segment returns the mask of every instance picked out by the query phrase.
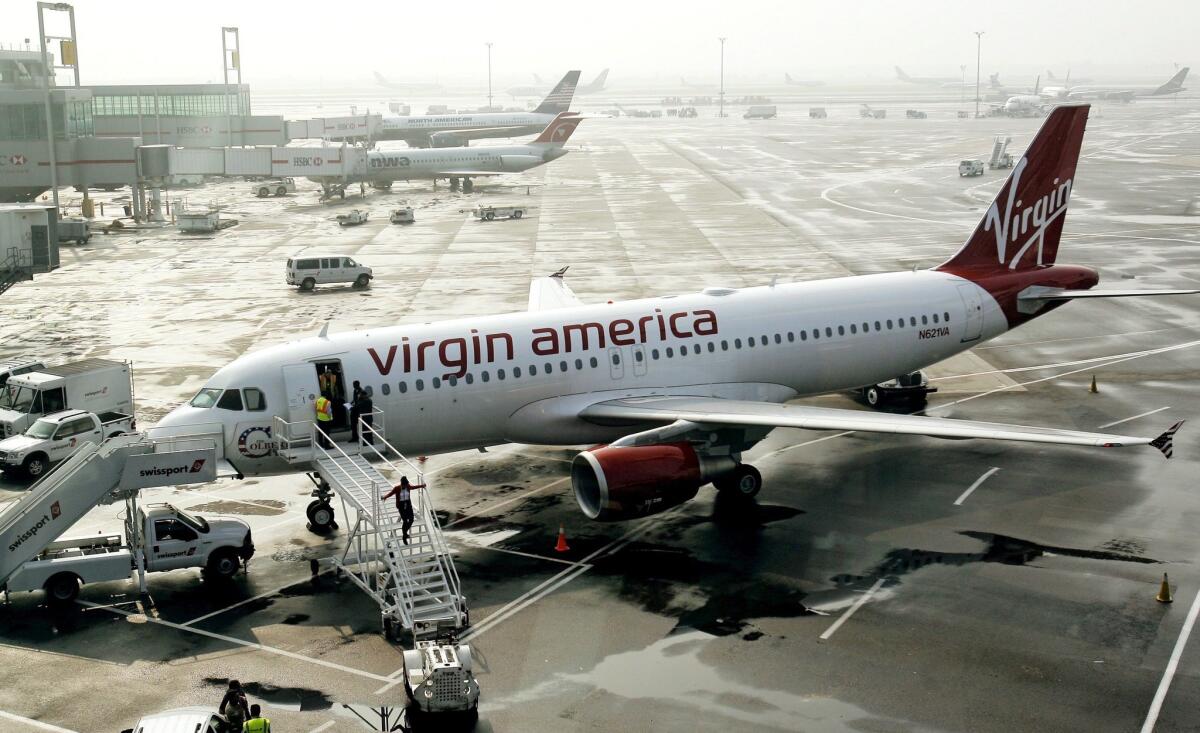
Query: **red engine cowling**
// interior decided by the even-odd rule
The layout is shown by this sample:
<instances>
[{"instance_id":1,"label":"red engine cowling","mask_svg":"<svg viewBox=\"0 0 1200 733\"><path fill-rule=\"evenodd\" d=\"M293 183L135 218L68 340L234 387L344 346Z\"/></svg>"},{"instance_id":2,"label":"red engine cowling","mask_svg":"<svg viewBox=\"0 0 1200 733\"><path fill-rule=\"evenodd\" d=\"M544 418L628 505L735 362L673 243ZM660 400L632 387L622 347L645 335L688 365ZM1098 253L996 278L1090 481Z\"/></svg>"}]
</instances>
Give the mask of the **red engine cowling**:
<instances>
[{"instance_id":1,"label":"red engine cowling","mask_svg":"<svg viewBox=\"0 0 1200 733\"><path fill-rule=\"evenodd\" d=\"M623 447L602 446L577 455L572 463L572 485L577 502L587 518L599 521L618 521L654 514L686 502L695 496L699 488L716 476L734 468L733 459L726 457L713 458L699 455L688 442L678 442L651 446Z\"/></svg>"}]
</instances>

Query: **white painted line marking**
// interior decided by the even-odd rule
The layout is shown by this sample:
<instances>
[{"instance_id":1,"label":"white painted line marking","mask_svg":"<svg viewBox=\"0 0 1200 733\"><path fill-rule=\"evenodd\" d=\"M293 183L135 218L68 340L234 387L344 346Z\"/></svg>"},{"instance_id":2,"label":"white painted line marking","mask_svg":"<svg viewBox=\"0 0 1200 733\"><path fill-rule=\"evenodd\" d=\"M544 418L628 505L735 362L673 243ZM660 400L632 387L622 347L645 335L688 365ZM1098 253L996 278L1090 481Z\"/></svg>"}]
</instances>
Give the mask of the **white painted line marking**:
<instances>
[{"instance_id":1,"label":"white painted line marking","mask_svg":"<svg viewBox=\"0 0 1200 733\"><path fill-rule=\"evenodd\" d=\"M576 567L579 563L564 559L493 546L477 545L450 538L452 542L458 545L463 549L470 549L491 551L514 555L541 561L545 561L563 564Z\"/></svg>"},{"instance_id":2,"label":"white painted line marking","mask_svg":"<svg viewBox=\"0 0 1200 733\"><path fill-rule=\"evenodd\" d=\"M1104 429L1151 415L1170 409L1170 407L1166 406L1129 417L1111 422L1098 426L1098 429Z\"/></svg>"},{"instance_id":3,"label":"white painted line marking","mask_svg":"<svg viewBox=\"0 0 1200 733\"><path fill-rule=\"evenodd\" d=\"M966 499L985 481L1001 469L998 467L993 467L979 477L966 491L955 500L954 505L961 506Z\"/></svg>"},{"instance_id":4,"label":"white painted line marking","mask_svg":"<svg viewBox=\"0 0 1200 733\"><path fill-rule=\"evenodd\" d=\"M882 587L884 580L880 578L840 617L823 633L818 637L822 640L827 640L876 592Z\"/></svg>"},{"instance_id":5,"label":"white painted line marking","mask_svg":"<svg viewBox=\"0 0 1200 733\"><path fill-rule=\"evenodd\" d=\"M327 721L327 722L311 730L310 733L320 733L330 728L334 725L334 721Z\"/></svg>"},{"instance_id":6,"label":"white painted line marking","mask_svg":"<svg viewBox=\"0 0 1200 733\"><path fill-rule=\"evenodd\" d=\"M0 719L3 719L21 723L40 730L52 731L58 733L77 733L76 731L56 726L20 716L15 714L0 710Z\"/></svg>"},{"instance_id":7,"label":"white painted line marking","mask_svg":"<svg viewBox=\"0 0 1200 733\"><path fill-rule=\"evenodd\" d=\"M146 622L207 637L245 648L256 650L314 664L345 673L379 681L388 682L391 678L327 661L308 657L297 653L191 627L146 615ZM84 601L76 601L84 607L103 610L127 617L138 615L125 610Z\"/></svg>"},{"instance_id":8,"label":"white painted line marking","mask_svg":"<svg viewBox=\"0 0 1200 733\"><path fill-rule=\"evenodd\" d=\"M182 623L181 626L190 626L246 604L272 596L280 593L288 588L310 581L314 576L310 576L309 578L294 580L273 590L267 591L198 617ZM333 568L328 567L319 571L317 575L319 577Z\"/></svg>"},{"instance_id":9,"label":"white painted line marking","mask_svg":"<svg viewBox=\"0 0 1200 733\"><path fill-rule=\"evenodd\" d=\"M1176 643L1141 730L1142 733L1149 733L1153 730L1179 662L1200 610L1200 592L1198 592L1189 611Z\"/></svg>"}]
</instances>

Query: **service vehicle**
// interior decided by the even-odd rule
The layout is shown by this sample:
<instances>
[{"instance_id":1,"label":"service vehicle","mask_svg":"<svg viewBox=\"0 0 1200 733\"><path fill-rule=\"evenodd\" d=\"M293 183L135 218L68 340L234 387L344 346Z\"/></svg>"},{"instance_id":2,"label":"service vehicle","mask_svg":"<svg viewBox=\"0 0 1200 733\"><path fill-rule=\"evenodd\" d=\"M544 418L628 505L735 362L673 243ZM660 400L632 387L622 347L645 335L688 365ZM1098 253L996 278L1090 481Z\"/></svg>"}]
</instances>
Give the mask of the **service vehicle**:
<instances>
[{"instance_id":1,"label":"service vehicle","mask_svg":"<svg viewBox=\"0 0 1200 733\"><path fill-rule=\"evenodd\" d=\"M286 177L278 179L263 181L255 183L251 188L252 192L259 198L263 198L273 195L279 197L297 191L293 177Z\"/></svg>"},{"instance_id":2,"label":"service vehicle","mask_svg":"<svg viewBox=\"0 0 1200 733\"><path fill-rule=\"evenodd\" d=\"M520 219L530 211L531 207L525 206L503 206L481 205L476 207L473 211L474 216L482 221L491 221L497 218Z\"/></svg>"},{"instance_id":3,"label":"service vehicle","mask_svg":"<svg viewBox=\"0 0 1200 733\"><path fill-rule=\"evenodd\" d=\"M70 409L84 410L99 414L113 411L133 415L133 390L130 364L125 362L94 358L41 369L10 377L0 393L0 438L23 434L40 416Z\"/></svg>"},{"instance_id":4,"label":"service vehicle","mask_svg":"<svg viewBox=\"0 0 1200 733\"><path fill-rule=\"evenodd\" d=\"M404 686L409 699L408 722L418 722L422 716L433 714L459 713L473 718L477 716L480 693L479 683L473 674L472 654L469 644L459 644L452 638L416 641L413 649L404 651Z\"/></svg>"},{"instance_id":5,"label":"service vehicle","mask_svg":"<svg viewBox=\"0 0 1200 733\"><path fill-rule=\"evenodd\" d=\"M7 472L21 472L32 479L38 479L53 465L65 459L82 443L99 443L112 436L133 432L136 428L136 420L132 415L113 411L97 414L80 410L66 410L44 416L36 421L24 434L11 436L0 441L0 470Z\"/></svg>"},{"instance_id":6,"label":"service vehicle","mask_svg":"<svg viewBox=\"0 0 1200 733\"><path fill-rule=\"evenodd\" d=\"M774 119L777 115L777 109L775 105L751 105L743 115L743 119Z\"/></svg>"},{"instance_id":7,"label":"service vehicle","mask_svg":"<svg viewBox=\"0 0 1200 733\"><path fill-rule=\"evenodd\" d=\"M812 119L826 119L828 116L826 109L823 107L815 107L809 109L809 117Z\"/></svg>"},{"instance_id":8,"label":"service vehicle","mask_svg":"<svg viewBox=\"0 0 1200 733\"><path fill-rule=\"evenodd\" d=\"M80 217L69 217L58 220L57 226L57 234L59 243L74 242L79 245L87 244L91 237L91 234L88 228L88 220Z\"/></svg>"},{"instance_id":9,"label":"service vehicle","mask_svg":"<svg viewBox=\"0 0 1200 733\"><path fill-rule=\"evenodd\" d=\"M49 601L66 604L77 597L82 584L129 579L135 571L160 572L186 568L201 568L209 578L230 579L253 555L255 550L249 525L241 519L224 517L209 519L188 513L167 503L156 503L128 514L125 521L126 541L118 534L62 539L49 543L41 553L25 563L8 579L5 589L9 592L45 590Z\"/></svg>"},{"instance_id":10,"label":"service vehicle","mask_svg":"<svg viewBox=\"0 0 1200 733\"><path fill-rule=\"evenodd\" d=\"M958 171L960 177L967 177L980 176L984 174L984 164L982 160L975 159L973 160L963 160L959 162Z\"/></svg>"},{"instance_id":11,"label":"service vehicle","mask_svg":"<svg viewBox=\"0 0 1200 733\"><path fill-rule=\"evenodd\" d=\"M228 721L220 715L216 708L195 706L169 710L142 717L133 728L124 729L121 733L231 733Z\"/></svg>"},{"instance_id":12,"label":"service vehicle","mask_svg":"<svg viewBox=\"0 0 1200 733\"><path fill-rule=\"evenodd\" d=\"M867 403L873 407L880 407L888 403L903 400L919 401L923 402L929 394L937 391L937 387L930 387L924 373L920 371L915 371L884 382L862 388L861 391Z\"/></svg>"},{"instance_id":13,"label":"service vehicle","mask_svg":"<svg viewBox=\"0 0 1200 733\"><path fill-rule=\"evenodd\" d=\"M44 369L45 366L43 362L31 356L19 356L11 359L0 361L0 393L2 391L7 382L10 377Z\"/></svg>"},{"instance_id":14,"label":"service vehicle","mask_svg":"<svg viewBox=\"0 0 1200 733\"><path fill-rule=\"evenodd\" d=\"M389 221L394 224L406 224L415 222L414 209L410 206L406 206L392 211L389 217Z\"/></svg>"},{"instance_id":15,"label":"service vehicle","mask_svg":"<svg viewBox=\"0 0 1200 733\"><path fill-rule=\"evenodd\" d=\"M300 290L311 291L317 285L351 283L357 287L367 287L373 278L373 270L349 257L337 255L325 255L291 258L287 261L286 276L286 284L299 287Z\"/></svg>"},{"instance_id":16,"label":"service vehicle","mask_svg":"<svg viewBox=\"0 0 1200 733\"><path fill-rule=\"evenodd\" d=\"M906 117L910 119L926 119L928 116L926 112L918 110L912 109L908 109L906 112Z\"/></svg>"},{"instance_id":17,"label":"service vehicle","mask_svg":"<svg viewBox=\"0 0 1200 733\"><path fill-rule=\"evenodd\" d=\"M347 214L339 214L336 218L337 223L341 226L355 226L363 224L367 222L369 214L366 210L355 209Z\"/></svg>"},{"instance_id":18,"label":"service vehicle","mask_svg":"<svg viewBox=\"0 0 1200 733\"><path fill-rule=\"evenodd\" d=\"M683 119L698 118L698 112L694 106L687 106L685 107L681 107L678 111L678 117Z\"/></svg>"}]
</instances>

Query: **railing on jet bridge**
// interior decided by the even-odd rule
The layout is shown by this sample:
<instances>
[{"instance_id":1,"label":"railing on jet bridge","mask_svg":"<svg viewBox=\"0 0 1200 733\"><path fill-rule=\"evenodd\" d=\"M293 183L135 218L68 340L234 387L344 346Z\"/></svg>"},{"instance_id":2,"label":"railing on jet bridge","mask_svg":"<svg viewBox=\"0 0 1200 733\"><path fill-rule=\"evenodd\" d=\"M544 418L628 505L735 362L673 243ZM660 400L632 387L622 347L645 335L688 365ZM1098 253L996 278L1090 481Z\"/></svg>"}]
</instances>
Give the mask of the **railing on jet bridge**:
<instances>
[{"instance_id":1,"label":"railing on jet bridge","mask_svg":"<svg viewBox=\"0 0 1200 733\"><path fill-rule=\"evenodd\" d=\"M450 559L450 551L444 537L440 523L434 511L430 488L426 484L426 488L412 492L416 497L414 510L420 512L437 561L441 566L446 579L448 591L455 600L461 597L461 587L456 567ZM423 471L413 463L385 438L383 432L368 424L360 417L358 429L360 450L365 454L369 449L394 472L403 475L403 471L397 466L371 442L366 441L368 434L375 436L391 452L416 474L416 485L426 483ZM382 411L374 410L371 417L382 416ZM448 559L443 563L443 557Z\"/></svg>"}]
</instances>

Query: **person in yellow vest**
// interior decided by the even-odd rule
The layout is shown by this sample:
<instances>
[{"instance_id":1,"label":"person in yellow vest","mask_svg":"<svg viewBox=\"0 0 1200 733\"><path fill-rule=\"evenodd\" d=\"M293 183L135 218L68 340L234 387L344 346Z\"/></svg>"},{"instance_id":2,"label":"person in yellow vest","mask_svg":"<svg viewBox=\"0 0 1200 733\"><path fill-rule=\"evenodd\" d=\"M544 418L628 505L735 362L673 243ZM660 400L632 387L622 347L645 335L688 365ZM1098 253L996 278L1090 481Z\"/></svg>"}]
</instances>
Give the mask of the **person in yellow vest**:
<instances>
[{"instance_id":1,"label":"person in yellow vest","mask_svg":"<svg viewBox=\"0 0 1200 733\"><path fill-rule=\"evenodd\" d=\"M324 448L333 448L333 443L329 436L329 432L333 418L332 401L323 394L318 396L315 402L316 420L317 427L319 432L318 439L319 444Z\"/></svg>"},{"instance_id":2,"label":"person in yellow vest","mask_svg":"<svg viewBox=\"0 0 1200 733\"><path fill-rule=\"evenodd\" d=\"M250 708L250 718L244 722L242 729L242 733L270 733L271 728L269 719L262 717L260 704L253 704Z\"/></svg>"}]
</instances>

